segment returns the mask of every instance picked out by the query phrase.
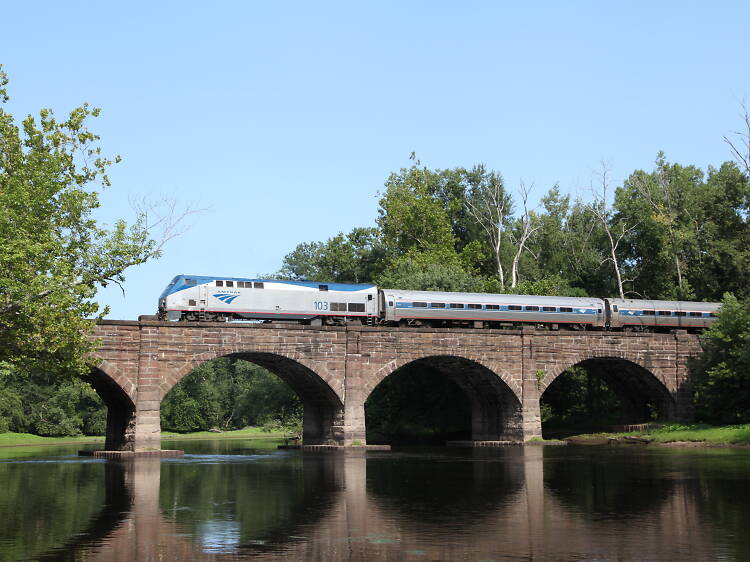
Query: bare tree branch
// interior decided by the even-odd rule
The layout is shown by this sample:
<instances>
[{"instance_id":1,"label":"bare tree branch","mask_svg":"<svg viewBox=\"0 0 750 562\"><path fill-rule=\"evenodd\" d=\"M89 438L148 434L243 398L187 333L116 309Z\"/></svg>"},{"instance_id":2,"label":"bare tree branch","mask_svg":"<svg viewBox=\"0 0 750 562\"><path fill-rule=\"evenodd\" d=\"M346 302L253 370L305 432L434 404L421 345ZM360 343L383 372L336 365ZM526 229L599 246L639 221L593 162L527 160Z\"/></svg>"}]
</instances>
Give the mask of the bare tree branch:
<instances>
[{"instance_id":1,"label":"bare tree branch","mask_svg":"<svg viewBox=\"0 0 750 562\"><path fill-rule=\"evenodd\" d=\"M520 181L519 193L523 207L523 214L521 218L521 231L517 237L511 231L511 237L516 245L516 251L512 263L511 287L516 287L519 279L518 270L520 258L525 250L528 251L528 243L536 233L540 226L534 219L535 217L534 212L529 210L528 205L528 198L530 193L533 189L533 184L528 188L523 181Z\"/></svg>"},{"instance_id":2,"label":"bare tree branch","mask_svg":"<svg viewBox=\"0 0 750 562\"><path fill-rule=\"evenodd\" d=\"M618 291L621 299L625 298L620 262L617 255L618 248L623 239L638 226L635 225L629 227L620 219L615 222L612 216L611 205L609 198L610 185L609 174L609 169L605 163L600 162L601 169L597 174L600 178L599 186L595 189L592 184L593 201L589 208L597 218L607 236L609 243L609 256L603 259L600 266L608 261L612 263L616 276Z\"/></svg>"},{"instance_id":3,"label":"bare tree branch","mask_svg":"<svg viewBox=\"0 0 750 562\"><path fill-rule=\"evenodd\" d=\"M501 257L502 242L506 232L508 216L512 213L512 200L505 190L502 180L498 178L493 178L489 185L478 189L473 189L470 195L466 200L468 211L482 228L486 234L493 251L498 278L503 290L505 286L505 273Z\"/></svg>"},{"instance_id":4,"label":"bare tree branch","mask_svg":"<svg viewBox=\"0 0 750 562\"><path fill-rule=\"evenodd\" d=\"M736 131L732 133L740 139L737 141L733 141L727 136L723 137L724 141L728 144L733 157L738 164L744 169L744 173L750 177L750 113L744 100L741 104L742 110L742 118L744 122L744 131Z\"/></svg>"},{"instance_id":5,"label":"bare tree branch","mask_svg":"<svg viewBox=\"0 0 750 562\"><path fill-rule=\"evenodd\" d=\"M123 274L125 270L135 265L141 264L150 259L158 257L167 242L185 233L191 226L184 222L190 216L203 212L205 209L197 209L190 206L178 207L177 200L165 198L157 201L152 201L145 198L137 202L131 201L131 205L136 212L138 218L136 222L140 227L143 236L139 242L141 246L141 251L134 254L134 259L122 261L116 261L103 268L91 271L86 275L74 281L71 286L91 286L100 285L105 286L109 283L117 284L122 290ZM0 309L0 315L16 313L21 309L22 303L12 302ZM27 302L38 302L43 300L53 293L54 289L48 289L29 296ZM5 329L0 326L0 332Z\"/></svg>"}]
</instances>

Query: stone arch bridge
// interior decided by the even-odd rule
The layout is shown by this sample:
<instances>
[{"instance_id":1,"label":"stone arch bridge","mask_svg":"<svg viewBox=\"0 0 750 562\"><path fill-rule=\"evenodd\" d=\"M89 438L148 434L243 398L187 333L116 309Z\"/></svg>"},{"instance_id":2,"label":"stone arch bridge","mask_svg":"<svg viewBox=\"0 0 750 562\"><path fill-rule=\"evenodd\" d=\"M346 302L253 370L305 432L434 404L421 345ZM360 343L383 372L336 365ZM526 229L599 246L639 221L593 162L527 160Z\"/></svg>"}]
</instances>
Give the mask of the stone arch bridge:
<instances>
[{"instance_id":1,"label":"stone arch bridge","mask_svg":"<svg viewBox=\"0 0 750 562\"><path fill-rule=\"evenodd\" d=\"M476 441L511 440L521 441L541 436L540 398L545 389L565 370L577 365L603 377L619 396L634 421L643 415L644 403L657 404L663 416L680 421L691 417L687 361L702 351L697 336L681 332L664 334L601 332L540 331L527 326L522 330L480 330L350 327L321 327L269 324L157 322L105 320L98 324L93 337L99 340L98 364L88 378L108 407L106 449L138 451L160 450L160 402L170 389L199 364L218 357L233 356L259 364L278 375L298 393L304 405L304 439L307 444L340 444L365 443L365 400L380 382L401 368L417 363L450 377L467 396L472 408L472 439Z\"/></svg>"}]
</instances>

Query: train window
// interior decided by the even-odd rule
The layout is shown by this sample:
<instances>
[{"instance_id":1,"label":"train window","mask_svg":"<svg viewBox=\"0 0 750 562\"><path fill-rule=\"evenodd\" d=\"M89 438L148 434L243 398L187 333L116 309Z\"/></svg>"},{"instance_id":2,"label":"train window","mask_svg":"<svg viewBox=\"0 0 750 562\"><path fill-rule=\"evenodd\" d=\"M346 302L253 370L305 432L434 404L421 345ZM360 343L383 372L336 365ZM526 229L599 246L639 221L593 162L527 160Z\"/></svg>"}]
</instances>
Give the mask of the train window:
<instances>
[{"instance_id":1,"label":"train window","mask_svg":"<svg viewBox=\"0 0 750 562\"><path fill-rule=\"evenodd\" d=\"M712 312L708 314L709 317L714 318L716 317L716 314Z\"/></svg>"},{"instance_id":2,"label":"train window","mask_svg":"<svg viewBox=\"0 0 750 562\"><path fill-rule=\"evenodd\" d=\"M233 281L226 281L226 287L233 287L234 284Z\"/></svg>"},{"instance_id":3,"label":"train window","mask_svg":"<svg viewBox=\"0 0 750 562\"><path fill-rule=\"evenodd\" d=\"M196 306L196 301L193 299L189 299L188 304L190 306Z\"/></svg>"},{"instance_id":4,"label":"train window","mask_svg":"<svg viewBox=\"0 0 750 562\"><path fill-rule=\"evenodd\" d=\"M348 308L349 312L365 312L365 304L363 303L348 303Z\"/></svg>"},{"instance_id":5,"label":"train window","mask_svg":"<svg viewBox=\"0 0 750 562\"><path fill-rule=\"evenodd\" d=\"M618 305L614 305L613 304L612 309L614 312L618 312Z\"/></svg>"},{"instance_id":6,"label":"train window","mask_svg":"<svg viewBox=\"0 0 750 562\"><path fill-rule=\"evenodd\" d=\"M471 303L466 306L470 309L481 309L483 305L479 304L473 304Z\"/></svg>"},{"instance_id":7,"label":"train window","mask_svg":"<svg viewBox=\"0 0 750 562\"><path fill-rule=\"evenodd\" d=\"M538 311L540 307L536 306L526 306L524 307L526 311Z\"/></svg>"},{"instance_id":8,"label":"train window","mask_svg":"<svg viewBox=\"0 0 750 562\"><path fill-rule=\"evenodd\" d=\"M330 310L335 312L342 311L346 312L347 308L347 307L346 303L332 303L334 302L330 303Z\"/></svg>"},{"instance_id":9,"label":"train window","mask_svg":"<svg viewBox=\"0 0 750 562\"><path fill-rule=\"evenodd\" d=\"M559 310L559 312L564 312L569 313L573 312L573 309L570 307L560 307Z\"/></svg>"},{"instance_id":10,"label":"train window","mask_svg":"<svg viewBox=\"0 0 750 562\"><path fill-rule=\"evenodd\" d=\"M677 311L674 313L676 316L683 317L687 316L687 313L683 311Z\"/></svg>"},{"instance_id":11,"label":"train window","mask_svg":"<svg viewBox=\"0 0 750 562\"><path fill-rule=\"evenodd\" d=\"M328 285L319 285L319 290L322 291L328 291Z\"/></svg>"},{"instance_id":12,"label":"train window","mask_svg":"<svg viewBox=\"0 0 750 562\"><path fill-rule=\"evenodd\" d=\"M434 302L430 304L431 309L432 308L445 308L445 303L436 303Z\"/></svg>"},{"instance_id":13,"label":"train window","mask_svg":"<svg viewBox=\"0 0 750 562\"><path fill-rule=\"evenodd\" d=\"M645 316L652 316L656 315L655 311L653 310L643 310L642 313Z\"/></svg>"},{"instance_id":14,"label":"train window","mask_svg":"<svg viewBox=\"0 0 750 562\"><path fill-rule=\"evenodd\" d=\"M415 308L425 308L427 307L427 303L425 302L412 302L412 307Z\"/></svg>"},{"instance_id":15,"label":"train window","mask_svg":"<svg viewBox=\"0 0 750 562\"><path fill-rule=\"evenodd\" d=\"M450 306L450 308L455 309L462 309L464 308L464 304L458 303L451 303Z\"/></svg>"},{"instance_id":16,"label":"train window","mask_svg":"<svg viewBox=\"0 0 750 562\"><path fill-rule=\"evenodd\" d=\"M498 310L500 309L500 305L488 304L484 307L488 310Z\"/></svg>"},{"instance_id":17,"label":"train window","mask_svg":"<svg viewBox=\"0 0 750 562\"><path fill-rule=\"evenodd\" d=\"M671 311L667 311L661 310L657 312L659 316L671 316L672 314L672 312Z\"/></svg>"},{"instance_id":18,"label":"train window","mask_svg":"<svg viewBox=\"0 0 750 562\"><path fill-rule=\"evenodd\" d=\"M186 278L185 280L185 284L188 286L195 286L197 283L198 282L194 279Z\"/></svg>"},{"instance_id":19,"label":"train window","mask_svg":"<svg viewBox=\"0 0 750 562\"><path fill-rule=\"evenodd\" d=\"M545 306L541 309L545 312L556 312L556 307L546 306Z\"/></svg>"},{"instance_id":20,"label":"train window","mask_svg":"<svg viewBox=\"0 0 750 562\"><path fill-rule=\"evenodd\" d=\"M237 282L236 285L239 288L245 288L245 282Z\"/></svg>"},{"instance_id":21,"label":"train window","mask_svg":"<svg viewBox=\"0 0 750 562\"><path fill-rule=\"evenodd\" d=\"M264 287L264 283L262 282L254 282L253 285L254 288L259 289L263 289Z\"/></svg>"},{"instance_id":22,"label":"train window","mask_svg":"<svg viewBox=\"0 0 750 562\"><path fill-rule=\"evenodd\" d=\"M388 301L388 305L389 307L393 307L394 305L393 301Z\"/></svg>"},{"instance_id":23,"label":"train window","mask_svg":"<svg viewBox=\"0 0 750 562\"><path fill-rule=\"evenodd\" d=\"M373 300L373 296L372 294L368 294L368 301L372 301Z\"/></svg>"},{"instance_id":24,"label":"train window","mask_svg":"<svg viewBox=\"0 0 750 562\"><path fill-rule=\"evenodd\" d=\"M689 315L691 317L702 317L702 312L690 312Z\"/></svg>"},{"instance_id":25,"label":"train window","mask_svg":"<svg viewBox=\"0 0 750 562\"><path fill-rule=\"evenodd\" d=\"M223 287L223 281L217 279L215 283L217 287Z\"/></svg>"},{"instance_id":26,"label":"train window","mask_svg":"<svg viewBox=\"0 0 750 562\"><path fill-rule=\"evenodd\" d=\"M522 307L518 305L509 305L508 308L508 310L518 311L522 310Z\"/></svg>"}]
</instances>

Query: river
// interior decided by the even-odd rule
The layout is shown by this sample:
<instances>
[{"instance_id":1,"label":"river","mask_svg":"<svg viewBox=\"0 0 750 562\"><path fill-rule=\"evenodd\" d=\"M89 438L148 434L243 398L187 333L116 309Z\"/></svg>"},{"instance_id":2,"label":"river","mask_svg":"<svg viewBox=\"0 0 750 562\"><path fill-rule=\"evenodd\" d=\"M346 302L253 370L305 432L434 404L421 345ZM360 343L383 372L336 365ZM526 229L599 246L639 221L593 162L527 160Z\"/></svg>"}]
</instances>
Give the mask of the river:
<instances>
[{"instance_id":1,"label":"river","mask_svg":"<svg viewBox=\"0 0 750 562\"><path fill-rule=\"evenodd\" d=\"M164 447L185 449L185 458L108 461L76 456L79 447L0 448L0 560L231 560L249 558L277 560L740 560L750 558L750 451L737 449L686 449L631 446L522 446L497 449L407 449L381 453L356 451L316 453L276 450L274 442L248 440L166 442Z\"/></svg>"}]
</instances>

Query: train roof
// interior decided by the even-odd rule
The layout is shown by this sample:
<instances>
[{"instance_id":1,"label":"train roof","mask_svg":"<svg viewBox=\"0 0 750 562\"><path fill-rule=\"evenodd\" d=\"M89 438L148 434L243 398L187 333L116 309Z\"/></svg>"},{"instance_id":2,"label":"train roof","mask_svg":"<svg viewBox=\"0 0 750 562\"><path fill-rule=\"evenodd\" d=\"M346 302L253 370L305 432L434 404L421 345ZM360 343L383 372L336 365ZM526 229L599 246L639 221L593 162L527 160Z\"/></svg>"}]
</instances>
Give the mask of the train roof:
<instances>
[{"instance_id":1,"label":"train roof","mask_svg":"<svg viewBox=\"0 0 750 562\"><path fill-rule=\"evenodd\" d=\"M614 305L637 308L672 309L703 311L714 311L720 307L722 303L707 302L685 301L650 300L638 299L609 299L610 303Z\"/></svg>"},{"instance_id":2,"label":"train roof","mask_svg":"<svg viewBox=\"0 0 750 562\"><path fill-rule=\"evenodd\" d=\"M195 280L196 284L203 284L212 282L218 280L250 282L277 283L318 289L320 285L327 285L329 290L336 291L360 291L377 288L374 284L359 284L351 283L321 282L305 280L287 280L260 278L221 276L180 274L175 276L160 296L162 298L169 294L179 291L193 285L186 283L186 279Z\"/></svg>"}]
</instances>

